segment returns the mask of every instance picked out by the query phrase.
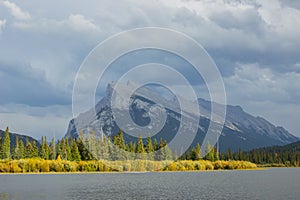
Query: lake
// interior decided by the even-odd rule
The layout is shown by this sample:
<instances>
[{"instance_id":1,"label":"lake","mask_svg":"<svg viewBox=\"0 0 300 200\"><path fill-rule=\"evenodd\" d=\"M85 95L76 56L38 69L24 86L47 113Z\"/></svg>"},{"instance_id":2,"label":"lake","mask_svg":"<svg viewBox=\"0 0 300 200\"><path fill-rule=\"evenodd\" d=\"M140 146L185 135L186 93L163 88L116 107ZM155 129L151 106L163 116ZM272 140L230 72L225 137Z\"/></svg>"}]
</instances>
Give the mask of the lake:
<instances>
[{"instance_id":1,"label":"lake","mask_svg":"<svg viewBox=\"0 0 300 200\"><path fill-rule=\"evenodd\" d=\"M238 200L243 199L300 199L300 168L272 168L267 170L233 171L218 171L196 172L171 172L139 173L110 173L82 174L24 174L0 175L0 199L105 199L234 199Z\"/></svg>"}]
</instances>

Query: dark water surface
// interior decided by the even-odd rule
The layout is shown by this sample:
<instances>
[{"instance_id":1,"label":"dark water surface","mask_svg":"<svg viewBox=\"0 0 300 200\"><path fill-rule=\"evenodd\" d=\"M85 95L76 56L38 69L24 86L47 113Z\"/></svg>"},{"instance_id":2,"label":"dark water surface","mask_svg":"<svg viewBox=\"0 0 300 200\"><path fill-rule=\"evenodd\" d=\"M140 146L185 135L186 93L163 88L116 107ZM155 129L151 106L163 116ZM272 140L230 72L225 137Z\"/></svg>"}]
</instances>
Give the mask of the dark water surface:
<instances>
[{"instance_id":1,"label":"dark water surface","mask_svg":"<svg viewBox=\"0 0 300 200\"><path fill-rule=\"evenodd\" d=\"M155 173L114 173L80 174L53 174L49 175L45 174L32 175L24 174L0 175L0 199L105 199L231 199L235 200L246 199L300 199L300 168L280 168L254 171L222 171L200 172L177 172Z\"/></svg>"}]
</instances>

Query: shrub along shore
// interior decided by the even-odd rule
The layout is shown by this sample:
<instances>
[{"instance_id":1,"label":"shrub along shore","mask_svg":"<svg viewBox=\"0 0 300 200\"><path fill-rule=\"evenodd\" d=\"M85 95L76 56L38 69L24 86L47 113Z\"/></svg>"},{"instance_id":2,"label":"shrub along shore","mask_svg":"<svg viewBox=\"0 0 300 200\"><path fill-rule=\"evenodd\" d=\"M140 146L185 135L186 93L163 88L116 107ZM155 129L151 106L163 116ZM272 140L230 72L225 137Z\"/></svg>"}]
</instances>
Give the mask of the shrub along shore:
<instances>
[{"instance_id":1,"label":"shrub along shore","mask_svg":"<svg viewBox=\"0 0 300 200\"><path fill-rule=\"evenodd\" d=\"M189 171L212 170L228 170L251 169L256 169L257 165L253 163L246 161L215 161L213 162L205 160L193 161L189 160L169 161L161 161L139 160L113 161L98 160L92 161L80 161L54 160L32 159L21 159L19 160L0 160L0 173L37 173L60 172L135 172L158 171Z\"/></svg>"}]
</instances>

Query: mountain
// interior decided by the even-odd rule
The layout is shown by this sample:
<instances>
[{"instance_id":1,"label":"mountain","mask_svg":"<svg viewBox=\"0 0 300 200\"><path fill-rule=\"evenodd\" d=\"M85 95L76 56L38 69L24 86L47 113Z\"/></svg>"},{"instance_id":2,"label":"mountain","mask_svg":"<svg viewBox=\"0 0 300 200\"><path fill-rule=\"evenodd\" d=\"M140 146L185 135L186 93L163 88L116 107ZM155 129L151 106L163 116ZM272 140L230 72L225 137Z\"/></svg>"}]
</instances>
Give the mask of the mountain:
<instances>
[{"instance_id":1,"label":"mountain","mask_svg":"<svg viewBox=\"0 0 300 200\"><path fill-rule=\"evenodd\" d=\"M255 117L246 112L239 106L226 105L227 110L225 122L222 133L219 139L219 146L221 153L230 148L232 151L245 150L250 150L256 148L277 145L283 145L298 141L298 138L291 134L282 127L277 127L261 117ZM161 113L166 112L166 121L158 133L151 138L159 140L161 137L168 142L174 138L180 127L187 136L193 131L191 127L196 121L194 116L193 107L181 112L178 101L174 100L168 100L154 90L148 87L144 87L137 90L131 95L129 112L132 119L135 123L141 126L146 126L151 122L157 122L152 124L150 128L157 129L161 125L157 124L162 117ZM78 116L70 121L66 135L67 138L71 135L77 138L80 130L85 134L93 130L98 135L104 134L112 136L117 133L120 129L117 124L111 106L112 94L114 90L114 84L108 84L106 92L103 98L99 101L95 107L96 116L93 115L92 109ZM198 99L198 102L201 114L196 136L191 144L196 147L197 143L202 144L207 130L208 130L210 122L216 126L221 126L218 120L211 122L211 109L212 103L218 112L212 114L219 116L218 110L224 106L219 104L202 99ZM118 106L114 114L125 117L128 112L126 108L126 102L121 97L117 103ZM132 86L133 82L122 85L121 90L118 90L119 94L126 96ZM127 121L123 123L130 132L136 132L142 134L145 138L145 133L140 131L136 126L131 126ZM135 141L138 139L125 132L124 137L126 141ZM183 114L188 120L180 125L180 120ZM155 106L155 109L152 109L155 102L159 102L160 106Z\"/></svg>"},{"instance_id":2,"label":"mountain","mask_svg":"<svg viewBox=\"0 0 300 200\"><path fill-rule=\"evenodd\" d=\"M39 144L39 142L35 139L29 136L19 134L13 133L10 132L9 135L10 133L11 148L13 148L15 146L16 142L16 136L18 136L18 140L22 140L25 146L26 142L26 139L27 137L30 142L35 141L38 146ZM3 138L4 138L5 135L5 131L1 130L0 131L0 137Z\"/></svg>"},{"instance_id":3,"label":"mountain","mask_svg":"<svg viewBox=\"0 0 300 200\"><path fill-rule=\"evenodd\" d=\"M267 147L256 149L255 150L256 152L260 152L261 150L261 152L276 153L300 153L300 139L299 141L289 144L282 146L275 146ZM252 151L254 151L253 149Z\"/></svg>"}]
</instances>

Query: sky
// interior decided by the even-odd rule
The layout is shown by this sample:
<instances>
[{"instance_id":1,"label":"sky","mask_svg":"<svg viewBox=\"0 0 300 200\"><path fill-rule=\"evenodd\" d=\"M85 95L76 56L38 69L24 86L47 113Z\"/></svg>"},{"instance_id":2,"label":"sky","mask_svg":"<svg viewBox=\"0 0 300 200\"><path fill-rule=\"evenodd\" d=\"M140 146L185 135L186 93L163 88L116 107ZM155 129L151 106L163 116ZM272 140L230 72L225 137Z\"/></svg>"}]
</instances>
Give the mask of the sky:
<instances>
[{"instance_id":1,"label":"sky","mask_svg":"<svg viewBox=\"0 0 300 200\"><path fill-rule=\"evenodd\" d=\"M292 0L191 0L121 0L117 1L103 0L88 0L84 2L77 0L38 0L6 1L0 0L0 129L4 129L9 125L11 132L24 133L39 139L43 135L60 137L65 134L69 121L72 117L72 90L77 71L84 59L95 46L109 37L120 32L136 28L151 27L158 27L167 28L182 32L193 38L204 47L215 62L221 73L225 86L228 104L241 105L244 110L256 116L261 116L278 126L282 126L295 135L300 136L299 122L300 102L300 2Z\"/></svg>"}]
</instances>

